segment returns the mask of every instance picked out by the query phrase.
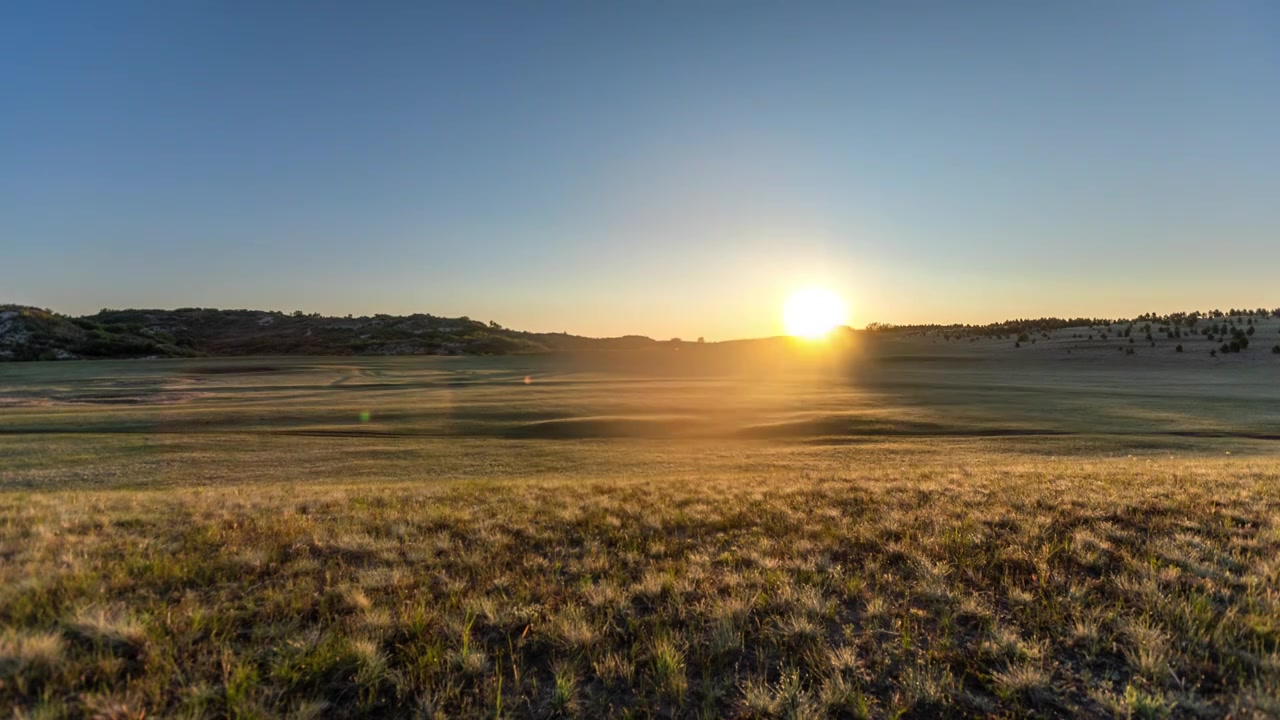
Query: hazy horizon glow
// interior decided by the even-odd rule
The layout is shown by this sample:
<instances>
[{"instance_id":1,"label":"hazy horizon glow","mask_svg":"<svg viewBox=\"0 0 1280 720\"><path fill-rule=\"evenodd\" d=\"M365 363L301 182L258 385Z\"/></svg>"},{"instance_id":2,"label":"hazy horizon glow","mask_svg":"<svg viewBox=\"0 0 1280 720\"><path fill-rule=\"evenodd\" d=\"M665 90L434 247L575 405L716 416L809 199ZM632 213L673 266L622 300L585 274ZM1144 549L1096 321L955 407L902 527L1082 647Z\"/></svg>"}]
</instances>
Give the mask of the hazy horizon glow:
<instances>
[{"instance_id":1,"label":"hazy horizon glow","mask_svg":"<svg viewBox=\"0 0 1280 720\"><path fill-rule=\"evenodd\" d=\"M848 313L844 302L838 294L828 288L809 287L799 289L789 296L783 305L783 329L788 335L813 339L824 337L834 329L848 324Z\"/></svg>"},{"instance_id":2,"label":"hazy horizon glow","mask_svg":"<svg viewBox=\"0 0 1280 720\"><path fill-rule=\"evenodd\" d=\"M106 307L204 306L309 312L462 315L531 331L719 339L779 334L783 302L799 287L829 287L846 301L850 323L981 323L1032 316L1129 316L1144 312L1280 305L1274 281L1280 251L1280 6L1267 2L1002 3L681 3L79 3L53 1L0 6L0 299L80 314Z\"/></svg>"}]
</instances>

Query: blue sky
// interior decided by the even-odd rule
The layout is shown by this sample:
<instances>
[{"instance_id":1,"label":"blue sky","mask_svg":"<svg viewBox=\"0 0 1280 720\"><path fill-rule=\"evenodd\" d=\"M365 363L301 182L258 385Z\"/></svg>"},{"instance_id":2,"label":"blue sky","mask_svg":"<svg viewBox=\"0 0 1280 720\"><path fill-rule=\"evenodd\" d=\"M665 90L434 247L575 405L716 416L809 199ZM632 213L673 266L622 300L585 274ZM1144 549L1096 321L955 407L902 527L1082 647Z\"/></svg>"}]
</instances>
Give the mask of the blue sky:
<instances>
[{"instance_id":1,"label":"blue sky","mask_svg":"<svg viewBox=\"0 0 1280 720\"><path fill-rule=\"evenodd\" d=\"M979 322L1037 315L1118 315L1220 306L1280 305L1280 5L1268 2L873 3L633 2L516 3L282 2L63 3L55 1L0 5L0 299L79 313L105 307L208 306L317 311L460 314L531 330L721 338L774 334L786 293L805 284L829 285L847 298L854 322Z\"/></svg>"}]
</instances>

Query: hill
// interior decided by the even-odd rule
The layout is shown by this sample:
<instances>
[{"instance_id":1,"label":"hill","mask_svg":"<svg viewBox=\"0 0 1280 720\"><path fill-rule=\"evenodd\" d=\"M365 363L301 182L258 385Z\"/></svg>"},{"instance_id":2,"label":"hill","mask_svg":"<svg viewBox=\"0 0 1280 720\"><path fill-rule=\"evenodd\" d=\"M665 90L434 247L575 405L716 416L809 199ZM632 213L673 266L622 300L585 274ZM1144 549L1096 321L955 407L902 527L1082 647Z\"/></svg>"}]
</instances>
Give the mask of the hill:
<instances>
[{"instance_id":1,"label":"hill","mask_svg":"<svg viewBox=\"0 0 1280 720\"><path fill-rule=\"evenodd\" d=\"M561 333L528 333L464 317L450 318L427 314L330 317L313 313L201 308L104 310L92 315L73 317L30 306L0 305L0 360L59 360L63 359L283 355L496 355L603 350L658 350L705 347L677 340L661 341L634 335L611 338L593 338ZM1040 350L1078 351L1135 350L1164 344L1226 356L1253 346L1262 353L1272 349L1280 308L1234 309L1141 315L1131 319L1069 318L1017 319L983 325L899 325L871 322L865 334L851 331L841 335L843 346L860 344L855 334L892 353L903 340L912 345L972 343L1027 350L1041 340ZM706 344L703 359L773 362L780 349L793 348L797 341L780 337ZM624 362L649 363L655 360L644 353Z\"/></svg>"},{"instance_id":2,"label":"hill","mask_svg":"<svg viewBox=\"0 0 1280 720\"><path fill-rule=\"evenodd\" d=\"M0 360L46 360L96 358L231 356L269 354L350 355L492 355L592 349L634 349L654 346L657 342L647 337L590 338L563 333L528 333L470 319L439 317L427 314L330 317L312 314L248 310L224 310L207 308L103 310L91 316L71 317L40 308L16 305L0 305Z\"/></svg>"}]
</instances>

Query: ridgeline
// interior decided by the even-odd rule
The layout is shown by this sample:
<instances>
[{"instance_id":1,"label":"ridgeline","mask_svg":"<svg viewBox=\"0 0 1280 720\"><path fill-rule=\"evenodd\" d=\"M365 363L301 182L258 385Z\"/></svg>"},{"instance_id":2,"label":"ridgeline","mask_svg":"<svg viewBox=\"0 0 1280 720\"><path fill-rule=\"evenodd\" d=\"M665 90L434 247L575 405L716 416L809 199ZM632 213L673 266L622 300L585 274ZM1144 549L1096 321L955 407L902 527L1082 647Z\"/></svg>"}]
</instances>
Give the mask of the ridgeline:
<instances>
[{"instance_id":1,"label":"ridgeline","mask_svg":"<svg viewBox=\"0 0 1280 720\"><path fill-rule=\"evenodd\" d=\"M591 338L561 333L534 333L517 331L463 317L447 318L427 314L330 317L313 314L201 308L104 310L92 315L73 317L38 308L18 305L0 305L0 360L34 360L271 355L493 355L599 349L633 349L651 347L658 342L646 337Z\"/></svg>"}]
</instances>

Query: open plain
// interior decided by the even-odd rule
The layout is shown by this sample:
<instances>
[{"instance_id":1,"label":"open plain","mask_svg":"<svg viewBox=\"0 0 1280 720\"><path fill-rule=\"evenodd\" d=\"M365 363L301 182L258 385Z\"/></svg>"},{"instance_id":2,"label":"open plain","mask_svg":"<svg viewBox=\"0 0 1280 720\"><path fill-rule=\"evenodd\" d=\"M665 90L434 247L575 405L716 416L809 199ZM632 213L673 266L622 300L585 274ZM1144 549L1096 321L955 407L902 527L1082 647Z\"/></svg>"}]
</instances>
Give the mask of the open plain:
<instances>
[{"instance_id":1,"label":"open plain","mask_svg":"<svg viewBox=\"0 0 1280 720\"><path fill-rule=\"evenodd\" d=\"M1085 341L1061 331L1031 347L985 338L956 343L931 335L873 337L837 351L790 341L754 349L684 343L664 350L479 358L258 357L0 365L0 704L21 717L1050 717L1272 717L1280 711L1280 357L1263 349L1210 358L1206 341L1176 353L1169 341L1128 354L1118 341Z\"/></svg>"}]
</instances>

